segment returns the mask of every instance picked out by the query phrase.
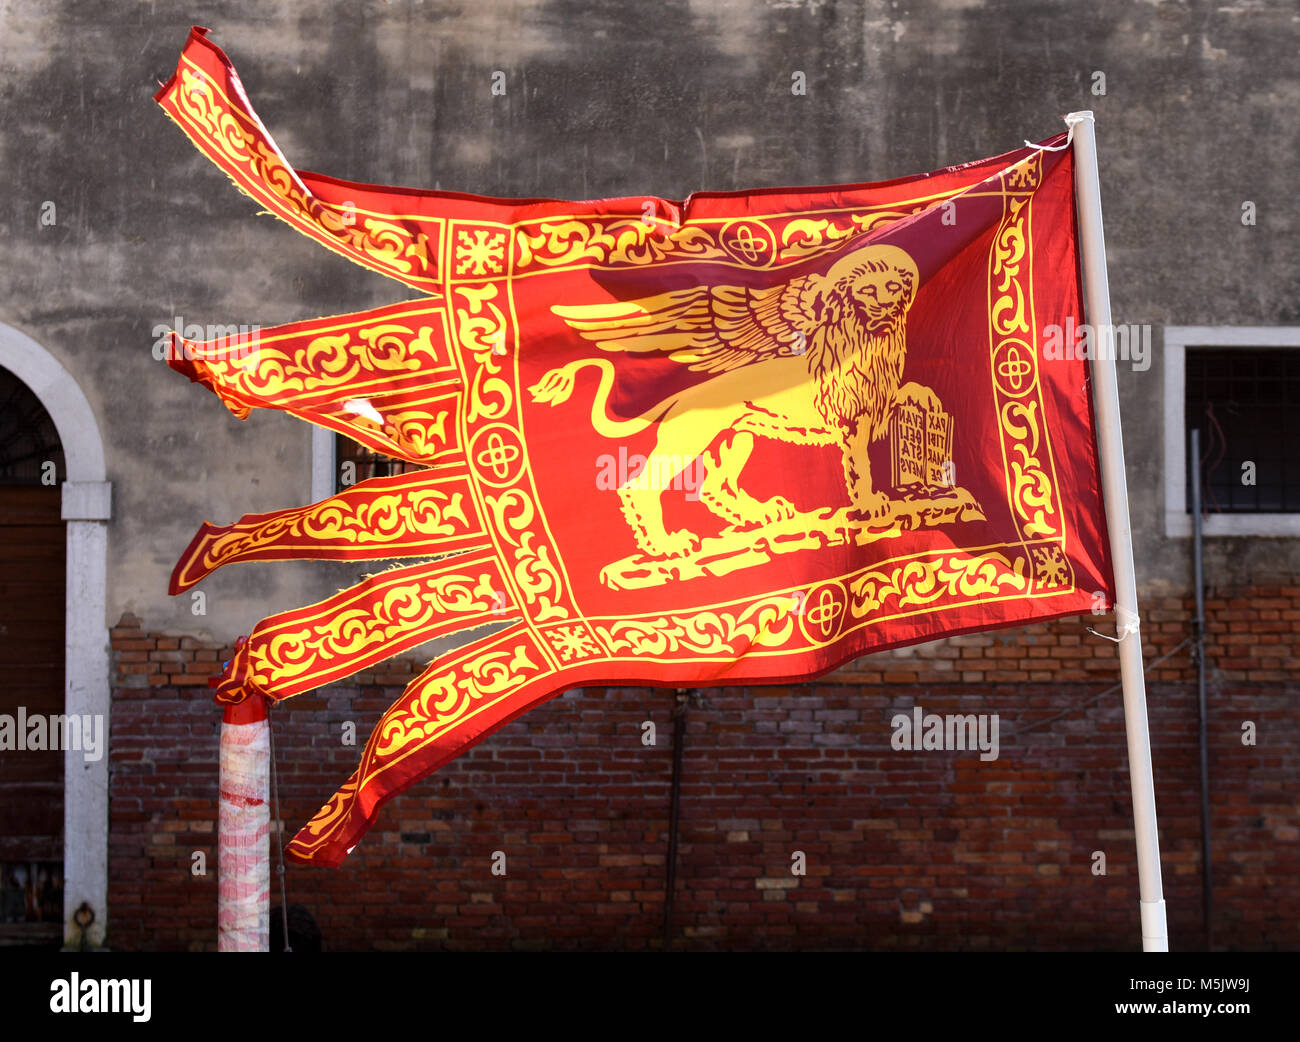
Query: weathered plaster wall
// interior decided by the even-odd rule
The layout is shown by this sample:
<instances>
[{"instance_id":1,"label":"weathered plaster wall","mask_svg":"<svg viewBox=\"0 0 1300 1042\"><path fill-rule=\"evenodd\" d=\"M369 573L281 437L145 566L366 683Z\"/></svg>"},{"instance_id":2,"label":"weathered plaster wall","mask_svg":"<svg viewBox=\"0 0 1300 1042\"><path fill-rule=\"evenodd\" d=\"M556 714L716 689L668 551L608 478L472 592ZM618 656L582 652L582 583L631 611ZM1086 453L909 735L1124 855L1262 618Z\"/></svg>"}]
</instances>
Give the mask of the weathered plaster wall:
<instances>
[{"instance_id":1,"label":"weathered plaster wall","mask_svg":"<svg viewBox=\"0 0 1300 1042\"><path fill-rule=\"evenodd\" d=\"M981 157L1057 131L1059 114L1084 107L1097 111L1115 321L1162 324L1300 324L1300 250L1296 250L1300 95L1300 20L1293 2L991 2L518 0L514 2L213 2L189 4L0 0L0 235L0 320L30 334L77 375L103 429L115 501L110 533L109 622L130 610L156 629L229 639L266 614L337 589L359 569L245 564L205 582L209 613L201 619L165 595L167 573L199 522L301 503L309 498L309 430L290 418L262 414L242 424L151 356L152 327L181 315L187 322L269 324L377 305L407 295L402 286L353 266L266 218L201 157L149 99L173 67L192 20L208 26L239 67L254 104L293 164L356 180L463 189L487 194L573 197L649 193L680 199L694 190L882 179ZM1158 345L1148 372L1120 371L1140 581L1148 588L1186 585L1187 545L1162 536L1161 367ZM1207 576L1245 583L1300 569L1300 547L1294 539L1212 541ZM1242 201L1257 203L1258 226L1241 226ZM793 71L807 73L807 96L790 94ZM490 94L492 71L506 72L507 95ZM1106 73L1106 96L1089 93L1095 71ZM56 204L57 224L40 226L44 202Z\"/></svg>"}]
</instances>

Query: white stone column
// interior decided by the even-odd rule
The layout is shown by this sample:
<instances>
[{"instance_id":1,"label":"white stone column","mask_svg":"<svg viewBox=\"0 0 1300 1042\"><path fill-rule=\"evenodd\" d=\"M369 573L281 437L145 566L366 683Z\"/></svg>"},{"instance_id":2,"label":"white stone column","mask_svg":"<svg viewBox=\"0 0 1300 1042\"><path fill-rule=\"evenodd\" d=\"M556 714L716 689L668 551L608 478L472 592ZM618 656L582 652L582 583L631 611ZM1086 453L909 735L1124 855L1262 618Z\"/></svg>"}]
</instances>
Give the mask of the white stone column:
<instances>
[{"instance_id":1,"label":"white stone column","mask_svg":"<svg viewBox=\"0 0 1300 1042\"><path fill-rule=\"evenodd\" d=\"M62 518L67 522L66 583L65 714L90 721L104 741L92 760L84 749L64 751L64 940L72 947L82 944L82 931L73 918L84 902L95 915L84 936L87 946L102 946L107 925L107 890L109 745L111 696L109 670L109 637L106 614L107 522L111 515L111 482L67 481L62 488Z\"/></svg>"}]
</instances>

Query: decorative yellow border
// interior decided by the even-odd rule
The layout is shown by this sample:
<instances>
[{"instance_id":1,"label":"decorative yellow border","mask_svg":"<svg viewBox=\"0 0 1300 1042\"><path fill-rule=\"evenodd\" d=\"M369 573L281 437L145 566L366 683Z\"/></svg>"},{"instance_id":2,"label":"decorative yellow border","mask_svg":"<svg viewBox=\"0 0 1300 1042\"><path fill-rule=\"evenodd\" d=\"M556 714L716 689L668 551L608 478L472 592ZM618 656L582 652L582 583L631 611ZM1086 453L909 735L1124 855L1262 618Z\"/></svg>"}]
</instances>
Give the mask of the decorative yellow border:
<instances>
[{"instance_id":1,"label":"decorative yellow border","mask_svg":"<svg viewBox=\"0 0 1300 1042\"><path fill-rule=\"evenodd\" d=\"M753 266L783 267L834 248L846 239L924 208L956 191L888 205L877 211L821 211L817 217L783 214L715 220L710 227L675 228L669 240L655 221L636 216L566 216L510 224L451 220L442 269L466 391L462 436L483 518L507 567L512 596L522 606L535 648L547 655L554 670L599 659L626 661L651 656L662 662L732 661L740 655L775 656L825 648L868 626L976 603L1062 596L1075 592L1073 571L1065 552L1064 524L1035 352L1032 283L1031 198L1041 182L1041 156L1036 153L1000 174L1001 188L1002 211L989 256L990 372L998 418L1009 508L1020 539L992 546L922 551L814 584L674 612L610 617L587 615L574 600L568 573L532 481L518 395L519 328L511 288L516 277L577 267L663 263L673 251L689 262L704 258L743 263L736 251L755 250Z\"/></svg>"}]
</instances>

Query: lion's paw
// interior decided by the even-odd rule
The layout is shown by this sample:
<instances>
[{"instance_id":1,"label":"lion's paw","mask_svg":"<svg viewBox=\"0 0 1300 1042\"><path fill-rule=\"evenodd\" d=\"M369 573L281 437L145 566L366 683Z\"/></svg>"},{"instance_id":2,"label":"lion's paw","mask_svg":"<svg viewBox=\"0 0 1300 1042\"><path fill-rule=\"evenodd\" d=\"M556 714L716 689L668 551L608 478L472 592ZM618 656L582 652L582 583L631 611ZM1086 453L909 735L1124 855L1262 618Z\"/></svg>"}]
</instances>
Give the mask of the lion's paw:
<instances>
[{"instance_id":1,"label":"lion's paw","mask_svg":"<svg viewBox=\"0 0 1300 1042\"><path fill-rule=\"evenodd\" d=\"M854 498L855 502L848 515L849 519L857 522L874 520L889 512L894 502L887 496L879 492L872 492Z\"/></svg>"},{"instance_id":2,"label":"lion's paw","mask_svg":"<svg viewBox=\"0 0 1300 1042\"><path fill-rule=\"evenodd\" d=\"M683 557L698 549L700 542L699 536L685 528L672 533L664 533L652 539L648 538L642 541L642 548L647 555L654 557Z\"/></svg>"},{"instance_id":3,"label":"lion's paw","mask_svg":"<svg viewBox=\"0 0 1300 1042\"><path fill-rule=\"evenodd\" d=\"M778 495L760 505L763 512L762 524L770 524L793 518L796 512L793 504L788 500Z\"/></svg>"}]
</instances>

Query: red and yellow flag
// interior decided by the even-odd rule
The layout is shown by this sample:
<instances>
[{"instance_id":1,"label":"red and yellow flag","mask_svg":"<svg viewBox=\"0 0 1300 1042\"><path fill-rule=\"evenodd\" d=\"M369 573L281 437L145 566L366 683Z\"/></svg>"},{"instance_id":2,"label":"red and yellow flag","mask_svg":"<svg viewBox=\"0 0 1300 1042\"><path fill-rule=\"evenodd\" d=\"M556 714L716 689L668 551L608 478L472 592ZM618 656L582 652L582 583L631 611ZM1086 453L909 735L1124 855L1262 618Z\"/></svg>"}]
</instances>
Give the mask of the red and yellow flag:
<instances>
[{"instance_id":1,"label":"red and yellow flag","mask_svg":"<svg viewBox=\"0 0 1300 1042\"><path fill-rule=\"evenodd\" d=\"M573 686L639 683L673 687L801 681L871 651L1088 610L1112 598L1086 361L1045 359L1038 345L1082 320L1070 153L1063 135L980 162L875 184L697 194L682 202L643 196L588 201L520 200L355 184L292 169L256 116L227 57L196 27L158 101L203 152L264 208L332 250L417 290L419 298L365 312L263 329L255 345L174 340L171 366L211 388L236 416L276 407L423 468L399 476L367 480L319 503L202 527L174 570L173 593L232 561L322 558L404 562L320 603L261 621L224 671L218 701L298 695L453 632L496 627L430 664L378 722L353 775L293 840L288 854L300 863L338 865L390 799L523 712Z\"/></svg>"}]
</instances>

